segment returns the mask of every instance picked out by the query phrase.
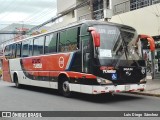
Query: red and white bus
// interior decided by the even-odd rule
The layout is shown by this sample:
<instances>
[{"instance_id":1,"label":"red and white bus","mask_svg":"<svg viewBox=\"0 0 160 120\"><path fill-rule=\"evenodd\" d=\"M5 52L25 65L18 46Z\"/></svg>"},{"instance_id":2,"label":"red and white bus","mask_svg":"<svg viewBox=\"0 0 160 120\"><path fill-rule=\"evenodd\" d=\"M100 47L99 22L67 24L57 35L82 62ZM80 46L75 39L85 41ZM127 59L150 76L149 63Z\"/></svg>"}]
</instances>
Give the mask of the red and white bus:
<instances>
[{"instance_id":1,"label":"red and white bus","mask_svg":"<svg viewBox=\"0 0 160 120\"><path fill-rule=\"evenodd\" d=\"M27 38L20 41L14 42L6 45L4 49L3 70L3 79L6 81L15 83L16 87L20 87L23 85L28 85L56 89L65 96L70 96L72 92L77 92L89 94L96 94L109 93L131 91L140 90L144 90L146 86L146 69L145 60L141 57L139 45L137 45L139 37L142 38L147 38L150 44L151 51L154 51L154 41L151 37L143 35L139 36L134 28L127 26L113 23L94 21L84 21L63 28L39 35Z\"/></svg>"}]
</instances>

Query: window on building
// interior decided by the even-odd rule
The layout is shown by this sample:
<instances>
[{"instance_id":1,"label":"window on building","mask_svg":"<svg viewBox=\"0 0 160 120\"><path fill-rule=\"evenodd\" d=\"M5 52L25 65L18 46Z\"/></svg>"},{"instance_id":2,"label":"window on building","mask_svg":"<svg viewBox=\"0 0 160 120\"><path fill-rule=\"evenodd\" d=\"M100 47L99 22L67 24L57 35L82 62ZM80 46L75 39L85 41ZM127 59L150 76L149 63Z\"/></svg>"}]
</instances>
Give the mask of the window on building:
<instances>
[{"instance_id":1,"label":"window on building","mask_svg":"<svg viewBox=\"0 0 160 120\"><path fill-rule=\"evenodd\" d=\"M154 4L160 3L160 0L151 0L153 5Z\"/></svg>"},{"instance_id":2,"label":"window on building","mask_svg":"<svg viewBox=\"0 0 160 120\"><path fill-rule=\"evenodd\" d=\"M39 55L43 54L44 48L43 50L44 42L44 36L39 37L34 39L33 48L33 55Z\"/></svg>"},{"instance_id":3,"label":"window on building","mask_svg":"<svg viewBox=\"0 0 160 120\"><path fill-rule=\"evenodd\" d=\"M45 45L45 53L52 53L57 52L57 42L58 34L57 33L54 33L50 34L46 36Z\"/></svg>"},{"instance_id":4,"label":"window on building","mask_svg":"<svg viewBox=\"0 0 160 120\"><path fill-rule=\"evenodd\" d=\"M93 18L97 20L100 19L104 18L103 7L104 9L103 4L103 0L94 0L93 3Z\"/></svg>"},{"instance_id":5,"label":"window on building","mask_svg":"<svg viewBox=\"0 0 160 120\"><path fill-rule=\"evenodd\" d=\"M130 10L133 10L145 7L151 5L151 0L130 0Z\"/></svg>"}]
</instances>

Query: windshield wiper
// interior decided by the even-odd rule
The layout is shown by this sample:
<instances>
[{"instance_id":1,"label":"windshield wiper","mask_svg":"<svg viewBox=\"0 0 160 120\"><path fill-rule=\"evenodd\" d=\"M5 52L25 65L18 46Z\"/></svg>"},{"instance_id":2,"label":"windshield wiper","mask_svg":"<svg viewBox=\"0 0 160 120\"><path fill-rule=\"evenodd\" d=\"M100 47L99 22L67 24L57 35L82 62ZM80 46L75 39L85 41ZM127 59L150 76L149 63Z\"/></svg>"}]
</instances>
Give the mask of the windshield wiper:
<instances>
[{"instance_id":1,"label":"windshield wiper","mask_svg":"<svg viewBox=\"0 0 160 120\"><path fill-rule=\"evenodd\" d=\"M126 54L126 58L128 61L128 56L129 54L131 56L132 60L136 63L138 67L140 66L138 62L136 61L138 60L134 60L132 57L134 57L128 50L128 45L122 37L123 44L124 46L125 56ZM126 37L125 35L126 39L128 36ZM128 52L128 55L127 54Z\"/></svg>"},{"instance_id":2,"label":"windshield wiper","mask_svg":"<svg viewBox=\"0 0 160 120\"><path fill-rule=\"evenodd\" d=\"M127 48L126 47L123 39L122 38L121 36L120 39L122 41L121 45L122 43L122 47L123 49L121 50L125 52L121 55L123 56L124 53L125 55L125 56L128 62L128 57L126 52ZM116 64L115 67L116 69L119 64L121 59L119 57L117 64L116 62Z\"/></svg>"}]
</instances>

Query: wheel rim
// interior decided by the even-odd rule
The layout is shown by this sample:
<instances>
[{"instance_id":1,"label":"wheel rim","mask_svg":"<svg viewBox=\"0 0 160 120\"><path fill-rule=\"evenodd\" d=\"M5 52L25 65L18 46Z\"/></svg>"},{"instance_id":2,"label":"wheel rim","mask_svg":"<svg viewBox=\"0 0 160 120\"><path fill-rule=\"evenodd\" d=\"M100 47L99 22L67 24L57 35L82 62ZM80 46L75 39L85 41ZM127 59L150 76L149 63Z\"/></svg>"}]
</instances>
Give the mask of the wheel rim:
<instances>
[{"instance_id":1,"label":"wheel rim","mask_svg":"<svg viewBox=\"0 0 160 120\"><path fill-rule=\"evenodd\" d=\"M69 92L69 82L67 81L66 80L63 84L63 91L65 92Z\"/></svg>"}]
</instances>

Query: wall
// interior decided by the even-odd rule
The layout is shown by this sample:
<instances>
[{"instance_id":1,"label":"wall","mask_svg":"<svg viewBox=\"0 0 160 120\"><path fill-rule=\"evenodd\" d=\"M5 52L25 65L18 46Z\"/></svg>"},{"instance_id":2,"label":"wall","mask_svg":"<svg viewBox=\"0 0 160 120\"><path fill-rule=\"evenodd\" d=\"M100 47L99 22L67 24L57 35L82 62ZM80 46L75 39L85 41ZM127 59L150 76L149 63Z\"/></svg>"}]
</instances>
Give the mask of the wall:
<instances>
[{"instance_id":1,"label":"wall","mask_svg":"<svg viewBox=\"0 0 160 120\"><path fill-rule=\"evenodd\" d=\"M91 13L90 8L87 4L87 6L80 8L75 11L77 11L76 13L77 15L76 14L77 20L77 21L80 20L87 19L91 19Z\"/></svg>"},{"instance_id":2,"label":"wall","mask_svg":"<svg viewBox=\"0 0 160 120\"><path fill-rule=\"evenodd\" d=\"M64 19L59 22L55 22L57 23L53 24L51 29L54 30L52 29L56 29L67 25L70 24L79 20L79 17L87 13L88 11L89 13L89 6L86 6L79 9L75 10L74 9L74 14L75 14L73 17L73 13L70 13L66 15L62 18L60 19ZM68 2L65 1L67 0L57 0L57 9L58 13L63 11L64 10L68 9L71 5L73 8L73 4L75 7L75 5L80 3L84 1L85 0L72 0ZM63 4L64 3L66 4Z\"/></svg>"},{"instance_id":3,"label":"wall","mask_svg":"<svg viewBox=\"0 0 160 120\"><path fill-rule=\"evenodd\" d=\"M128 25L133 27L136 28L139 34L147 34L153 36L155 36L160 35L160 8L160 4L157 4L153 5L136 10L121 14L117 15L112 17L111 22L114 22Z\"/></svg>"},{"instance_id":4,"label":"wall","mask_svg":"<svg viewBox=\"0 0 160 120\"><path fill-rule=\"evenodd\" d=\"M57 13L59 13L71 7L73 6L71 5L76 5L76 0L68 0L70 1L64 0L57 0Z\"/></svg>"}]
</instances>

